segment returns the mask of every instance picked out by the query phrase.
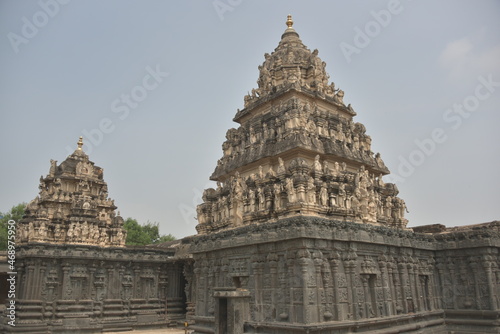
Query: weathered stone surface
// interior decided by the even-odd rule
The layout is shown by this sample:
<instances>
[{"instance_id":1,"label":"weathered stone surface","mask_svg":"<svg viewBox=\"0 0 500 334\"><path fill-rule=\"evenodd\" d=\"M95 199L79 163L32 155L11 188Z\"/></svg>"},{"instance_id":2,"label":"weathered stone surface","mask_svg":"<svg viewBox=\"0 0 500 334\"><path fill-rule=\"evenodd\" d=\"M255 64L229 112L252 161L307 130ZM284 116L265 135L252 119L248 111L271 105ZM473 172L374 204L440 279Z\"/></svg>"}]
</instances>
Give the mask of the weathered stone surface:
<instances>
[{"instance_id":1,"label":"weathered stone surface","mask_svg":"<svg viewBox=\"0 0 500 334\"><path fill-rule=\"evenodd\" d=\"M470 319L483 319L484 314L473 310L490 311L493 318L499 315L500 272L498 272L500 236L496 222L465 230L459 233L445 231L437 234L422 234L380 226L337 221L317 217L297 216L263 224L250 225L205 235L199 235L186 240L191 244L194 260L195 284L197 288L195 320L203 318L204 328L214 328L219 321L215 315L217 292L214 287L230 289L238 287L249 291L251 318L248 323L258 333L304 333L306 328L322 328L322 333L348 333L353 323L371 333L378 329L384 334L384 328L414 330L425 327L425 333L445 333L445 310L471 310ZM498 322L492 322L486 329L484 320L478 328L489 330L498 329ZM460 328L458 319L451 322L456 330Z\"/></svg>"},{"instance_id":2,"label":"weathered stone surface","mask_svg":"<svg viewBox=\"0 0 500 334\"><path fill-rule=\"evenodd\" d=\"M76 244L99 245L104 247L113 246L124 246L126 236L126 232L123 227L123 218L115 213L116 207L113 200L109 199L107 185L103 178L103 169L95 165L89 158L82 149L83 143L81 136L77 150L58 166L57 161L51 160L51 165L48 176L40 178L39 195L27 205L25 215L17 225L17 231L16 240L19 245L31 242L45 242L65 244Z\"/></svg>"},{"instance_id":3,"label":"weathered stone surface","mask_svg":"<svg viewBox=\"0 0 500 334\"><path fill-rule=\"evenodd\" d=\"M146 326L165 326L185 317L185 286L182 274L183 265L176 260L174 249L157 249L91 246L87 245L63 245L32 242L17 248L16 268L17 272L16 327L4 326L9 332L31 333L43 329L43 332L64 333L75 331L93 333L109 330L123 330Z\"/></svg>"},{"instance_id":4,"label":"weathered stone surface","mask_svg":"<svg viewBox=\"0 0 500 334\"><path fill-rule=\"evenodd\" d=\"M285 32L279 45L271 55L266 54L264 64L260 66L259 87L245 97L245 109L238 112L234 119L242 125L237 129L230 129L222 146L224 157L220 159L211 179L217 181L217 189L207 189L203 195L204 203L198 207L198 232L204 234L248 224L258 223L289 216L297 213L341 219L405 229L407 222L405 217L406 203L397 197L398 191L395 185L383 183L382 176L389 173L379 154L371 152L371 138L367 135L365 126L352 120L355 113L350 105L346 107L343 102L344 92L335 88L333 83L328 83L329 76L325 71L325 64L318 56L318 50L311 51L304 46L295 30L290 26Z\"/></svg>"}]
</instances>

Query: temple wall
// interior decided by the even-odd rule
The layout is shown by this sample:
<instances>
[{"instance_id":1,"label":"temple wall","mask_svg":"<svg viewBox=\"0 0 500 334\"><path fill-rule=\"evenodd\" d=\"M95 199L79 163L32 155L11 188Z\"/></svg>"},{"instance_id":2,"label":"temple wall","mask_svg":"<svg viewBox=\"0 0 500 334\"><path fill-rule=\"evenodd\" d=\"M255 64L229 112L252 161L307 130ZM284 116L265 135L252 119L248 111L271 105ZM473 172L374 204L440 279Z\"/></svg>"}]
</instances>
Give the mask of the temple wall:
<instances>
[{"instance_id":1,"label":"temple wall","mask_svg":"<svg viewBox=\"0 0 500 334\"><path fill-rule=\"evenodd\" d=\"M277 333L303 332L303 325L323 327L322 333L347 333L355 326L371 331L390 327L407 326L407 330L423 328L430 333L444 332L447 314L451 323L460 310L469 309L469 316L497 328L490 318L498 315L498 259L499 239L481 237L482 232L470 232L470 248L456 235L437 236L390 229L382 227L308 217L295 217L268 224L249 226L204 237L193 237L191 241L194 260L194 283L196 287L196 312L192 319L198 323L193 328L201 332L217 326L215 292L234 289L250 291L249 306L251 319L247 322L248 332ZM487 329L479 322L479 327L485 334Z\"/></svg>"},{"instance_id":2,"label":"temple wall","mask_svg":"<svg viewBox=\"0 0 500 334\"><path fill-rule=\"evenodd\" d=\"M149 326L165 326L185 317L185 302L183 270L183 264L172 259L174 252L170 250L140 248L104 248L93 246L32 244L19 247L17 251L17 286L18 294L16 299L17 313L16 327L7 327L10 332L35 333L41 332L66 333L75 330L92 333L113 330L123 330Z\"/></svg>"},{"instance_id":3,"label":"temple wall","mask_svg":"<svg viewBox=\"0 0 500 334\"><path fill-rule=\"evenodd\" d=\"M500 242L498 221L488 224L477 225L466 228L451 228L449 233L435 235L436 241L436 266L435 270L438 274L438 291L440 291L440 298L441 306L445 313L445 318L448 330L453 333L462 334L497 333L500 329L500 272L499 268L500 260Z\"/></svg>"}]
</instances>

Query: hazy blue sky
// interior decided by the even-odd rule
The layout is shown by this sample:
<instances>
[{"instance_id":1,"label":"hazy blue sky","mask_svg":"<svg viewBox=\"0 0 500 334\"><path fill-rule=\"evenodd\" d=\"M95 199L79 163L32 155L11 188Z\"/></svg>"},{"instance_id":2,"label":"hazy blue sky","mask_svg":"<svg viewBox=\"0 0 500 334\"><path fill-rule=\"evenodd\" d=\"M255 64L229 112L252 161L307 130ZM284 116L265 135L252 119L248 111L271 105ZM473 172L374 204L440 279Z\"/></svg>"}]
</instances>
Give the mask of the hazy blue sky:
<instances>
[{"instance_id":1,"label":"hazy blue sky","mask_svg":"<svg viewBox=\"0 0 500 334\"><path fill-rule=\"evenodd\" d=\"M160 222L161 232L181 237L195 233L194 209L222 152L221 148L227 129L238 126L231 121L238 108L243 108L243 96L257 85L258 67L277 45L285 28L286 15L292 13L296 29L305 45L312 50L317 48L335 85L345 91L344 102L352 104L358 115L354 120L364 124L373 141L372 150L380 152L390 170L409 209L410 226L439 223L451 226L485 222L500 218L500 130L500 1L270 1L266 0L172 1L71 1L42 0L38 1L0 1L0 103L1 117L0 212L22 201L28 202L38 194L39 176L48 174L50 158L62 162L75 148L79 135L86 136L84 148L97 165L103 167L110 194L124 217ZM126 101L123 96L132 94L136 100Z\"/></svg>"}]
</instances>

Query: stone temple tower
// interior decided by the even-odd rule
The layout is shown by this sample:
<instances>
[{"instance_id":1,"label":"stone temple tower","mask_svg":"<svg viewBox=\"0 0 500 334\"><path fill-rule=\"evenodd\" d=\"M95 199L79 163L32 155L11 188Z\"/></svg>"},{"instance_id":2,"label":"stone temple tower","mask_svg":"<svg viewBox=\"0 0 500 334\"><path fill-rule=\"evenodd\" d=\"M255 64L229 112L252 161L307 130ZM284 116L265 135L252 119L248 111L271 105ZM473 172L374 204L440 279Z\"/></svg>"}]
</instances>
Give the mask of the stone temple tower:
<instances>
[{"instance_id":1,"label":"stone temple tower","mask_svg":"<svg viewBox=\"0 0 500 334\"><path fill-rule=\"evenodd\" d=\"M389 173L379 154L371 151L371 140L364 125L353 121L356 113L351 106L344 103L344 92L336 87L325 70L325 63L319 58L317 50L311 51L303 44L294 28L289 15L286 29L277 48L270 54L265 53L265 61L259 68L258 88L254 89L244 99L244 109L238 111L234 119L240 126L227 131L226 140L223 144L223 155L210 179L217 181L217 189L206 189L203 197L204 203L198 207L198 233L203 234L249 224L273 221L281 218L298 215L318 216L405 229L407 221L404 217L406 207L404 201L396 196L399 192L394 184L384 183L382 176Z\"/></svg>"},{"instance_id":2,"label":"stone temple tower","mask_svg":"<svg viewBox=\"0 0 500 334\"><path fill-rule=\"evenodd\" d=\"M33 242L38 242L60 244L76 244L121 247L125 245L126 232L123 227L124 219L115 213L116 207L113 200L109 199L107 185L103 178L103 169L95 165L82 149L83 143L81 136L77 148L62 164L57 165L57 161L51 160L49 174L45 177L41 176L38 196L28 204L24 217L18 224L17 233L17 244L23 244Z\"/></svg>"}]
</instances>

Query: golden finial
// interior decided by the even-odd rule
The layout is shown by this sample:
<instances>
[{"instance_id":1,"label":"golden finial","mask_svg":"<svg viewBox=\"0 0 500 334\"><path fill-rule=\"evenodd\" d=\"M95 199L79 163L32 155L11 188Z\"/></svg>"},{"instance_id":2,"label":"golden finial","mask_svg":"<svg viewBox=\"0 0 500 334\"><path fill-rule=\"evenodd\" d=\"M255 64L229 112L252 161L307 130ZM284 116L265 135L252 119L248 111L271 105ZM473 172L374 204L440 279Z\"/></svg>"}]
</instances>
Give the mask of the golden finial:
<instances>
[{"instance_id":1,"label":"golden finial","mask_svg":"<svg viewBox=\"0 0 500 334\"><path fill-rule=\"evenodd\" d=\"M83 137L81 136L80 135L79 140L77 144L78 146L78 150L82 150L83 142Z\"/></svg>"},{"instance_id":2,"label":"golden finial","mask_svg":"<svg viewBox=\"0 0 500 334\"><path fill-rule=\"evenodd\" d=\"M286 25L287 25L289 29L291 29L293 25L292 15L290 13L287 17Z\"/></svg>"}]
</instances>

